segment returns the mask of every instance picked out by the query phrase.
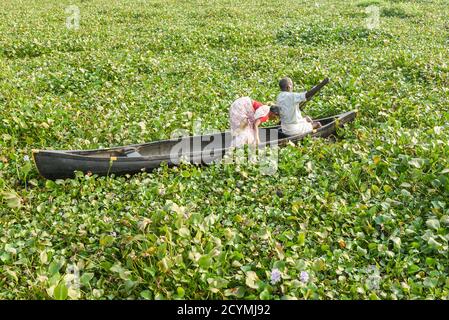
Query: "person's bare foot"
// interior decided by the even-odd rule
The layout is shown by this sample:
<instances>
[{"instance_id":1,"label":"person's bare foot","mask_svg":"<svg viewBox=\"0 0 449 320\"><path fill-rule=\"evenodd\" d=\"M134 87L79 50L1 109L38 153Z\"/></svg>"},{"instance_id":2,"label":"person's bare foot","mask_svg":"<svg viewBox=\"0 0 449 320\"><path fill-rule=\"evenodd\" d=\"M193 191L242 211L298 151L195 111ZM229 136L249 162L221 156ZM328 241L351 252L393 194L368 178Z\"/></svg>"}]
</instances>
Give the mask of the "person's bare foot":
<instances>
[{"instance_id":1,"label":"person's bare foot","mask_svg":"<svg viewBox=\"0 0 449 320\"><path fill-rule=\"evenodd\" d=\"M322 126L320 122L313 122L313 128L316 129L323 127Z\"/></svg>"}]
</instances>

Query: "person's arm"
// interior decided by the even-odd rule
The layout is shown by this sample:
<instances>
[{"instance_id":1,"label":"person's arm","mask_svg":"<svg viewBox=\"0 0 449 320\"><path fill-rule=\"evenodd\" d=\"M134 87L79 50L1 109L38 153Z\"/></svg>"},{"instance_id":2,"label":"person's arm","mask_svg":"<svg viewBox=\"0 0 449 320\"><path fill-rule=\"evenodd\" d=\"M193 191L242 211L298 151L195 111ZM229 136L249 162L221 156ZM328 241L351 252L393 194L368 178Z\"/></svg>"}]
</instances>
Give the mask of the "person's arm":
<instances>
[{"instance_id":1,"label":"person's arm","mask_svg":"<svg viewBox=\"0 0 449 320\"><path fill-rule=\"evenodd\" d=\"M304 106L304 104L308 101L306 97L307 92L303 92L299 93L293 93L294 100L295 104L298 104L299 109L302 110Z\"/></svg>"},{"instance_id":2,"label":"person's arm","mask_svg":"<svg viewBox=\"0 0 449 320\"><path fill-rule=\"evenodd\" d=\"M256 146L260 144L259 131L259 126L262 122L261 119L257 119L255 122L254 129L255 127L256 141Z\"/></svg>"},{"instance_id":3,"label":"person's arm","mask_svg":"<svg viewBox=\"0 0 449 320\"><path fill-rule=\"evenodd\" d=\"M295 104L300 103L301 103L307 100L306 96L307 92L293 92L292 94L294 101Z\"/></svg>"}]
</instances>

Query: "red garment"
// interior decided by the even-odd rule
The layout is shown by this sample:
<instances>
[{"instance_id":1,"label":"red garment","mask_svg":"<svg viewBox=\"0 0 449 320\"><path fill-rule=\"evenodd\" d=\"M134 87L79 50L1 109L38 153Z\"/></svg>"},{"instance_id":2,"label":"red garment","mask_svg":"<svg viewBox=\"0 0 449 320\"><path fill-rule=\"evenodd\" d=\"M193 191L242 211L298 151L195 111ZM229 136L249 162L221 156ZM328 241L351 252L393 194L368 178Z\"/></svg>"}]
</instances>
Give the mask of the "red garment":
<instances>
[{"instance_id":1,"label":"red garment","mask_svg":"<svg viewBox=\"0 0 449 320\"><path fill-rule=\"evenodd\" d=\"M253 100L253 105L252 103L254 111L255 111L260 107L264 105L260 102L255 100ZM268 115L261 118L258 119L260 119L261 123L266 122L269 118L269 113Z\"/></svg>"}]
</instances>

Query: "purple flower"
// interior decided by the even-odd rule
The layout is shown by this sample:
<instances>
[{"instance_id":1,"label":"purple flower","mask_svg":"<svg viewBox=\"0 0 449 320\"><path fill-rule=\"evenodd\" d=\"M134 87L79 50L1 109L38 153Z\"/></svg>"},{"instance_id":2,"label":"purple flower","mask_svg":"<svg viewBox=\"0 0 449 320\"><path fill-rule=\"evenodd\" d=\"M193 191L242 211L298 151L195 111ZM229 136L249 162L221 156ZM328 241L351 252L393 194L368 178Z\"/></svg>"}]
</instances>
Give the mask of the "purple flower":
<instances>
[{"instance_id":1,"label":"purple flower","mask_svg":"<svg viewBox=\"0 0 449 320\"><path fill-rule=\"evenodd\" d=\"M271 271L271 282L273 285L280 281L281 281L281 272L279 271L280 270L276 268Z\"/></svg>"},{"instance_id":2,"label":"purple flower","mask_svg":"<svg viewBox=\"0 0 449 320\"><path fill-rule=\"evenodd\" d=\"M25 162L31 161L30 160L30 159L28 155L25 155L23 158Z\"/></svg>"},{"instance_id":3,"label":"purple flower","mask_svg":"<svg viewBox=\"0 0 449 320\"><path fill-rule=\"evenodd\" d=\"M308 282L309 278L309 276L308 272L304 271L301 271L300 276L300 278L301 282L305 283Z\"/></svg>"}]
</instances>

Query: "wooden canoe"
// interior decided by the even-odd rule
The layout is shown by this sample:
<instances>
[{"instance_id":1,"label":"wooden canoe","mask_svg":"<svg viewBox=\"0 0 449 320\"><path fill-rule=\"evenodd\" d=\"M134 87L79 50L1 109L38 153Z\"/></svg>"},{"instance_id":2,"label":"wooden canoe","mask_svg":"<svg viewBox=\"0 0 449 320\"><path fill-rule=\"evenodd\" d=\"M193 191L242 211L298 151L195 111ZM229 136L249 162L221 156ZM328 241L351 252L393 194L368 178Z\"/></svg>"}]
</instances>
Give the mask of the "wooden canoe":
<instances>
[{"instance_id":1,"label":"wooden canoe","mask_svg":"<svg viewBox=\"0 0 449 320\"><path fill-rule=\"evenodd\" d=\"M103 149L89 150L33 150L33 157L40 175L48 179L58 179L73 178L76 171L94 174L101 176L132 174L144 171L149 171L165 163L170 166L178 165L182 159L188 162L198 164L207 164L220 161L231 148L231 136L229 131L207 135L182 137L140 144ZM295 142L300 140L307 136L327 138L335 133L337 128L353 120L356 116L358 110L354 110L329 117L316 119L322 123L322 127L305 135L285 136L280 132L280 126L260 128L261 147L267 146L284 145L290 141Z\"/></svg>"}]
</instances>

